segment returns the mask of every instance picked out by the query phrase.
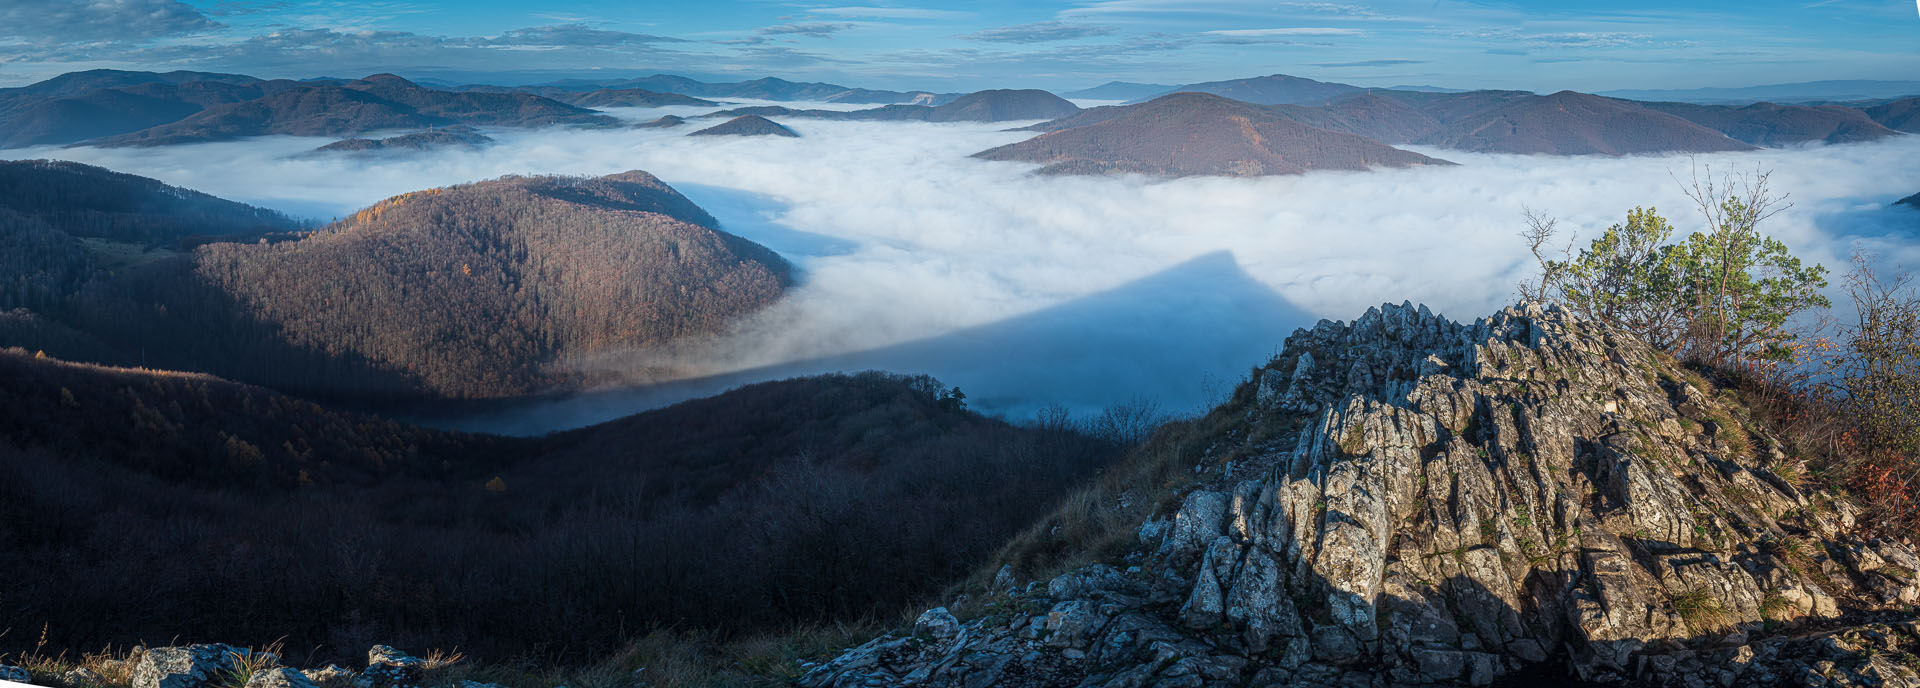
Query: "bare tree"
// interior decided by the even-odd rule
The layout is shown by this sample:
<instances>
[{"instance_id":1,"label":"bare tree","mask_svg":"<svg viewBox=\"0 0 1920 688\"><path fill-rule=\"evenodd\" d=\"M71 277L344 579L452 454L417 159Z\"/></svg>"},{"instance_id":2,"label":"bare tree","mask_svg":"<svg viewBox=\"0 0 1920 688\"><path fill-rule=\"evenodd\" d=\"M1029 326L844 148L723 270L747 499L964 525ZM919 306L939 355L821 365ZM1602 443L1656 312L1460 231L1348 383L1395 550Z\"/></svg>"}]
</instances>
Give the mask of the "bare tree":
<instances>
[{"instance_id":1,"label":"bare tree","mask_svg":"<svg viewBox=\"0 0 1920 688\"><path fill-rule=\"evenodd\" d=\"M1547 246L1558 234L1557 219L1526 206L1523 210L1526 226L1519 235L1524 239L1540 270L1536 283L1531 279L1524 279L1516 285L1522 296L1536 302L1543 302L1553 290L1564 270L1565 262L1548 259L1546 254ZM1563 250L1563 255L1570 250L1572 237L1569 237L1569 247Z\"/></svg>"}]
</instances>

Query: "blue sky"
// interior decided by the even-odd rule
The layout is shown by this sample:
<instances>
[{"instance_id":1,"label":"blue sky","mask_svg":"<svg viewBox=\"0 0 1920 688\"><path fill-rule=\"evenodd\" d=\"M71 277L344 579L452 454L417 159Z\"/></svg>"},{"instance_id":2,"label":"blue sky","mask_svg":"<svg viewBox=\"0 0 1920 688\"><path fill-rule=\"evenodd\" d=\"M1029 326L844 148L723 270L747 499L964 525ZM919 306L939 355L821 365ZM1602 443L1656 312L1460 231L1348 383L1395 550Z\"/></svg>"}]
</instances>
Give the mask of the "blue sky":
<instances>
[{"instance_id":1,"label":"blue sky","mask_svg":"<svg viewBox=\"0 0 1920 688\"><path fill-rule=\"evenodd\" d=\"M507 0L0 0L0 84L17 85L67 71L100 67L232 71L267 77L358 76L380 71L454 80L531 81L570 76L676 73L714 80L775 76L879 88L965 90L992 87L1080 88L1112 80L1175 84L1278 73L1371 86L1415 84L1540 90L1735 86L1830 79L1920 79L1920 11L1908 0L1802 0L1797 2L1495 1L1453 0L1067 0L958 2L850 0L511 1Z\"/></svg>"}]
</instances>

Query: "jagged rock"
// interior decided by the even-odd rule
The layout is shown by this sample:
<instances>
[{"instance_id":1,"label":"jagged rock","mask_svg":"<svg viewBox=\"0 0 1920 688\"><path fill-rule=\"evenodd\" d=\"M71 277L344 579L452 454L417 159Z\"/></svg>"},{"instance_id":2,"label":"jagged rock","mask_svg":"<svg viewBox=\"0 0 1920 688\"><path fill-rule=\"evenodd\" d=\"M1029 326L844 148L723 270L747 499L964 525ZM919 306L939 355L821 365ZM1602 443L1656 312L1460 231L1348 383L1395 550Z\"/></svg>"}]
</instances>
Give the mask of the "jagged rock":
<instances>
[{"instance_id":1,"label":"jagged rock","mask_svg":"<svg viewBox=\"0 0 1920 688\"><path fill-rule=\"evenodd\" d=\"M247 651L220 644L197 644L188 646L151 648L141 654L130 681L131 688L208 688L217 684L222 674L233 670L235 655L244 656Z\"/></svg>"},{"instance_id":2,"label":"jagged rock","mask_svg":"<svg viewBox=\"0 0 1920 688\"><path fill-rule=\"evenodd\" d=\"M961 631L961 625L958 619L944 606L924 611L917 619L914 630L915 635L920 635L943 641L951 639Z\"/></svg>"},{"instance_id":3,"label":"jagged rock","mask_svg":"<svg viewBox=\"0 0 1920 688\"><path fill-rule=\"evenodd\" d=\"M425 660L384 645L376 645L369 649L368 667L353 679L356 688L416 688L424 679Z\"/></svg>"},{"instance_id":4,"label":"jagged rock","mask_svg":"<svg viewBox=\"0 0 1920 688\"><path fill-rule=\"evenodd\" d=\"M26 683L32 680L30 672L23 668L9 665L0 665L0 681L10 681L20 683Z\"/></svg>"},{"instance_id":5,"label":"jagged rock","mask_svg":"<svg viewBox=\"0 0 1920 688\"><path fill-rule=\"evenodd\" d=\"M1552 307L1524 305L1463 325L1405 303L1371 310L1351 324L1326 321L1295 333L1226 417L1243 419L1220 434L1164 513L1146 518L1123 572L1103 563L1080 567L1022 594L1018 604L1047 612L966 621L952 643L915 644L889 636L855 649L802 677L807 686L893 685L891 679L935 686L1006 685L1162 686L1255 685L1490 685L1521 670L1606 683L1684 686L1783 685L1917 685L1914 625L1847 626L1842 614L1901 613L1920 596L1920 560L1909 543L1871 537L1845 498L1803 491L1773 472L1794 460L1731 399L1636 338Z\"/></svg>"},{"instance_id":6,"label":"jagged rock","mask_svg":"<svg viewBox=\"0 0 1920 688\"><path fill-rule=\"evenodd\" d=\"M301 673L318 688L351 688L355 674L351 670L331 664L321 668L305 670Z\"/></svg>"},{"instance_id":7,"label":"jagged rock","mask_svg":"<svg viewBox=\"0 0 1920 688\"><path fill-rule=\"evenodd\" d=\"M295 669L281 667L257 671L250 676L243 688L317 688L316 684L312 681L302 672Z\"/></svg>"},{"instance_id":8,"label":"jagged rock","mask_svg":"<svg viewBox=\"0 0 1920 688\"><path fill-rule=\"evenodd\" d=\"M74 688L82 688L92 686L104 686L108 683L105 678L98 673L86 667L75 667L62 674L60 679L62 683Z\"/></svg>"},{"instance_id":9,"label":"jagged rock","mask_svg":"<svg viewBox=\"0 0 1920 688\"><path fill-rule=\"evenodd\" d=\"M1012 589L1018 585L1016 574L1012 566L1009 564L1001 567L995 574L992 585L995 591L1004 592Z\"/></svg>"}]
</instances>

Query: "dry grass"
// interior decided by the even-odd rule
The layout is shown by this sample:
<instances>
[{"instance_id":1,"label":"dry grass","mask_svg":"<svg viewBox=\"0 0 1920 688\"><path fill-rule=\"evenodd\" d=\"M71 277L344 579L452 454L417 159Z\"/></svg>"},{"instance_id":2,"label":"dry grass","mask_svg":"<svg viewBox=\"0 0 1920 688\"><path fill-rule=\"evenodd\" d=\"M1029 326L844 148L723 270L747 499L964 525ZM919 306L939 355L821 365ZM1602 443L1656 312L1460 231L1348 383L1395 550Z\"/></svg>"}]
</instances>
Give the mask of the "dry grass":
<instances>
[{"instance_id":1,"label":"dry grass","mask_svg":"<svg viewBox=\"0 0 1920 688\"><path fill-rule=\"evenodd\" d=\"M1696 632L1710 632L1725 629L1731 626L1733 618L1715 595L1705 590L1691 590L1674 596L1671 600L1675 612Z\"/></svg>"},{"instance_id":2,"label":"dry grass","mask_svg":"<svg viewBox=\"0 0 1920 688\"><path fill-rule=\"evenodd\" d=\"M653 688L718 688L787 686L806 671L801 662L820 659L878 636L887 628L899 625L897 621L800 626L780 633L769 633L725 641L708 632L655 631L633 641L624 650L593 665L569 668L540 667L532 664L487 666L466 664L448 667L443 674L447 683L469 680L497 684L511 688L545 688L562 685L572 688L630 688L638 683Z\"/></svg>"},{"instance_id":3,"label":"dry grass","mask_svg":"<svg viewBox=\"0 0 1920 688\"><path fill-rule=\"evenodd\" d=\"M1167 511L1182 487L1193 479L1192 468L1203 461L1222 462L1236 457L1228 455L1206 457L1204 453L1244 422L1256 391L1251 383L1242 383L1226 402L1199 419L1171 421L1160 427L1097 480L1067 497L1053 512L1011 540L961 587L966 591L989 592L991 580L1003 565L1011 565L1023 580L1044 580L1073 568L1121 554L1135 541L1140 524L1155 514Z\"/></svg>"}]
</instances>

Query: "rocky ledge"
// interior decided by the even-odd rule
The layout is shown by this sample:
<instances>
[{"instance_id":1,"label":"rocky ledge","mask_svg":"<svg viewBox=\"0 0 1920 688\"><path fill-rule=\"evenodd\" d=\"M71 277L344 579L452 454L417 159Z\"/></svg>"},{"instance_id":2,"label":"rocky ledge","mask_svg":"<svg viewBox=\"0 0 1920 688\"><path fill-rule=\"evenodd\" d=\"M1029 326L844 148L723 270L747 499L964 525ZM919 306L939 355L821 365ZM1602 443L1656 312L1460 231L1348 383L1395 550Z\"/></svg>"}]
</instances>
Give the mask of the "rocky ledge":
<instances>
[{"instance_id":1,"label":"rocky ledge","mask_svg":"<svg viewBox=\"0 0 1920 688\"><path fill-rule=\"evenodd\" d=\"M1920 634L1908 607L1920 599L1920 561L1909 542L1874 537L1845 498L1801 487L1802 466L1734 400L1643 342L1554 307L1519 306L1465 325L1406 304L1373 309L1352 324L1326 321L1298 333L1222 412L1234 414L1227 431L1153 517L1141 523L1130 553L1023 585L1008 567L962 621L944 608L927 611L912 632L884 636L810 669L806 686L1379 686L1571 683L1695 686L1920 686Z\"/></svg>"}]
</instances>

